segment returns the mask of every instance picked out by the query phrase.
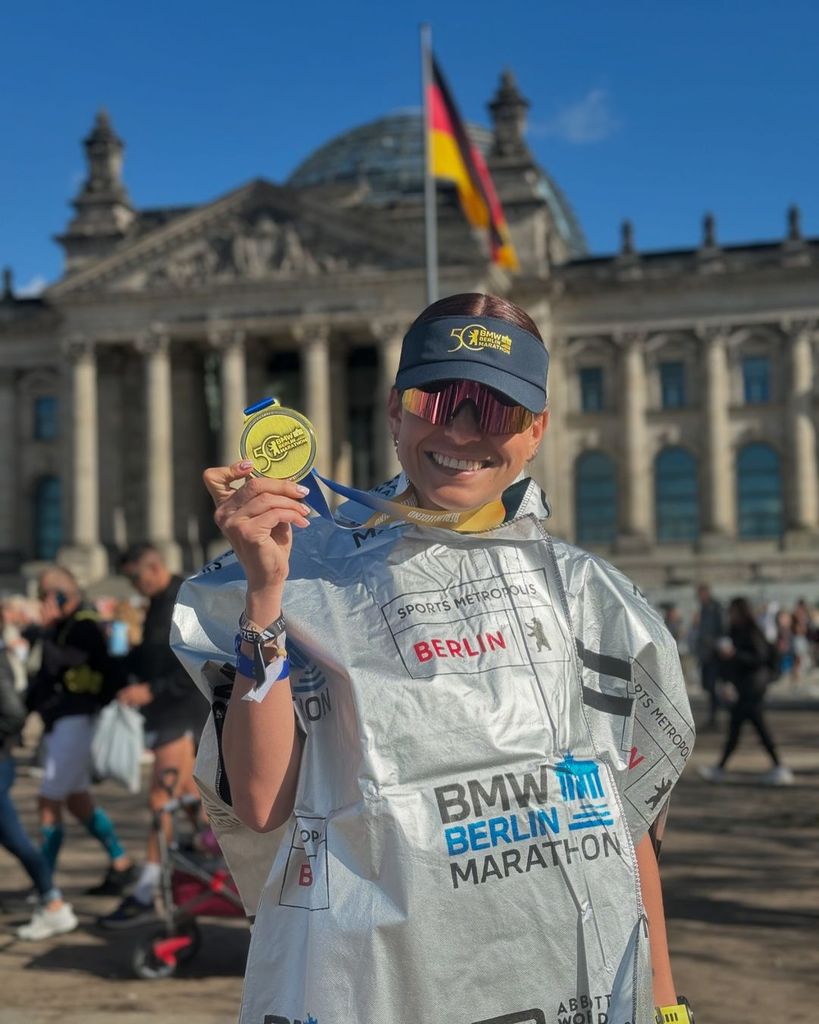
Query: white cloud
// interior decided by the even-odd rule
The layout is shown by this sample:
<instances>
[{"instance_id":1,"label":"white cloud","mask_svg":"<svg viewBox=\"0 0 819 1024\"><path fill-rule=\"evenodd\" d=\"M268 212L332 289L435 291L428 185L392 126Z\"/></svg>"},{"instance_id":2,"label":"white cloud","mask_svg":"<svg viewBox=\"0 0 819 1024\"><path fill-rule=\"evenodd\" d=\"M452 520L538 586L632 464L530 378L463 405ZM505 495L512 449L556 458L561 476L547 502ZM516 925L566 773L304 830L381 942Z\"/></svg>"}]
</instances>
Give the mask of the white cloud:
<instances>
[{"instance_id":1,"label":"white cloud","mask_svg":"<svg viewBox=\"0 0 819 1024\"><path fill-rule=\"evenodd\" d=\"M47 279L41 275L35 275L25 284L15 288L15 293L17 297L26 298L38 296L48 285Z\"/></svg>"},{"instance_id":2,"label":"white cloud","mask_svg":"<svg viewBox=\"0 0 819 1024\"><path fill-rule=\"evenodd\" d=\"M620 123L610 109L610 99L605 89L596 88L590 90L586 96L568 105L551 120L533 127L533 133L539 136L558 138L573 144L588 144L602 141L614 134L620 128Z\"/></svg>"}]
</instances>

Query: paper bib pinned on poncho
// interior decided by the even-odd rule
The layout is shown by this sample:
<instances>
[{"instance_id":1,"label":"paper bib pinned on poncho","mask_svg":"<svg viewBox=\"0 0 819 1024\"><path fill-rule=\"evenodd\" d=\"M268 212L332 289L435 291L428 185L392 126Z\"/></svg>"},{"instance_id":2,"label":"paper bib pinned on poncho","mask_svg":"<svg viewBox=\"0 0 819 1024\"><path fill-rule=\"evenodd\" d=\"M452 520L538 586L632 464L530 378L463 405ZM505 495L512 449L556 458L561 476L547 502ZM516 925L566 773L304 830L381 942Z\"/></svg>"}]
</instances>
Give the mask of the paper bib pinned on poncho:
<instances>
[{"instance_id":1,"label":"paper bib pinned on poncho","mask_svg":"<svg viewBox=\"0 0 819 1024\"><path fill-rule=\"evenodd\" d=\"M483 535L463 535L411 526L344 532L318 519L296 536L285 600L295 705L306 736L294 817L272 836L257 836L240 826L223 800L215 731L209 726L196 770L231 869L256 922L247 966L242 1024L312 1021L316 1024L475 1024L589 1022L596 1024L649 1024L654 1018L648 943L633 847L660 811L690 752L694 732L675 647L658 617L623 574L591 556L548 537L537 517L528 514ZM245 586L232 555L184 585L171 640L192 674L209 694L229 653Z\"/></svg>"}]
</instances>

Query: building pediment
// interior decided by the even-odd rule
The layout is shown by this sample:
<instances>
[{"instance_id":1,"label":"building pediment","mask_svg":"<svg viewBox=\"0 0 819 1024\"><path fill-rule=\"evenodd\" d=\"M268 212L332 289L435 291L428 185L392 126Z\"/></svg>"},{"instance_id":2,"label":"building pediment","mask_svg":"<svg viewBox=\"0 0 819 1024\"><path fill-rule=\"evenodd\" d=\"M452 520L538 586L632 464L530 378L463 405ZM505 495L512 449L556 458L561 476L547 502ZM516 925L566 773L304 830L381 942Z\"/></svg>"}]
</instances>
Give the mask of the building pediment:
<instances>
[{"instance_id":1,"label":"building pediment","mask_svg":"<svg viewBox=\"0 0 819 1024\"><path fill-rule=\"evenodd\" d=\"M297 280L356 270L386 270L408 266L404 246L399 246L365 215L323 207L294 191L259 179L207 205L184 214L134 240L125 239L112 254L68 276L48 290L53 299L80 293L146 293L195 290L243 282Z\"/></svg>"}]
</instances>

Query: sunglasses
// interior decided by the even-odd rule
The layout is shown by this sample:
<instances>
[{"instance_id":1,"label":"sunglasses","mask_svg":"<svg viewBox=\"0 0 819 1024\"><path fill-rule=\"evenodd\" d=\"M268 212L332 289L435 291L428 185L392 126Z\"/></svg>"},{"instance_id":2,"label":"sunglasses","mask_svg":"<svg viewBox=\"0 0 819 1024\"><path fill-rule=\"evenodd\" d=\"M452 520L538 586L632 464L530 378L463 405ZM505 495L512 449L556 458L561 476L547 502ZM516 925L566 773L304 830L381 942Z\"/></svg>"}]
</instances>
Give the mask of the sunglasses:
<instances>
[{"instance_id":1,"label":"sunglasses","mask_svg":"<svg viewBox=\"0 0 819 1024\"><path fill-rule=\"evenodd\" d=\"M512 434L524 432L533 422L535 414L483 384L471 381L451 381L423 388L408 388L402 392L402 405L405 410L435 425L448 424L457 414L464 402L471 402L475 408L480 429L487 434Z\"/></svg>"}]
</instances>

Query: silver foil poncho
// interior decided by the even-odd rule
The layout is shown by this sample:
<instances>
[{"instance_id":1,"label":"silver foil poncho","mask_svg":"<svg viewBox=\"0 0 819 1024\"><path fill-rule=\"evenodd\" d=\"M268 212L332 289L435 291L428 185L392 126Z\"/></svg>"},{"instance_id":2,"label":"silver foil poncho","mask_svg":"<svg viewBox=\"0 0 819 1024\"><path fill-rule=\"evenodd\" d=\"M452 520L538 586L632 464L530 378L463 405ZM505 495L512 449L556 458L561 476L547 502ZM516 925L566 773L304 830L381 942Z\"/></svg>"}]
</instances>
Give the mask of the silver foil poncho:
<instances>
[{"instance_id":1,"label":"silver foil poncho","mask_svg":"<svg viewBox=\"0 0 819 1024\"><path fill-rule=\"evenodd\" d=\"M238 822L229 806L212 717L199 752L196 776L231 870L255 923L248 961L241 1022L250 1024L651 1024L653 1003L647 930L633 848L663 809L694 743L692 722L675 643L637 589L616 568L545 533L538 488L530 483L512 521L477 536L399 524L383 530L342 530L319 518L295 536L285 600L293 698L305 740L294 815L278 832L257 836ZM230 553L182 586L171 636L178 655L222 716L237 619L244 605L244 578Z\"/></svg>"}]
</instances>

